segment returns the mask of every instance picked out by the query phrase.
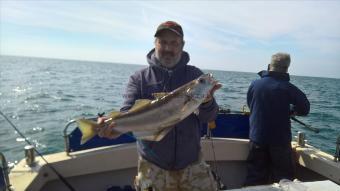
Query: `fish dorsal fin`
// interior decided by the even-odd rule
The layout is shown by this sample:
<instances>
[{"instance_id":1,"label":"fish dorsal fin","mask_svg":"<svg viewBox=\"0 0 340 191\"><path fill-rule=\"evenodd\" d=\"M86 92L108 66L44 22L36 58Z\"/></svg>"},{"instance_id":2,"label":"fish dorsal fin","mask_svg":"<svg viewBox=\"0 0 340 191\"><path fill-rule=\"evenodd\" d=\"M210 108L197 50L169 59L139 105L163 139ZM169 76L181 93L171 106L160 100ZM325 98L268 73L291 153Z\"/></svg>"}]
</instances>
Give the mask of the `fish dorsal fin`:
<instances>
[{"instance_id":1,"label":"fish dorsal fin","mask_svg":"<svg viewBox=\"0 0 340 191\"><path fill-rule=\"evenodd\" d=\"M157 93L153 93L152 96L156 99L161 99L161 98L166 96L170 93L166 92L159 92Z\"/></svg>"},{"instance_id":2,"label":"fish dorsal fin","mask_svg":"<svg viewBox=\"0 0 340 191\"><path fill-rule=\"evenodd\" d=\"M112 111L108 116L108 118L110 118L114 119L122 114L120 113L122 112L116 111Z\"/></svg>"},{"instance_id":3,"label":"fish dorsal fin","mask_svg":"<svg viewBox=\"0 0 340 191\"><path fill-rule=\"evenodd\" d=\"M149 104L150 104L151 100L147 99L138 99L140 100L136 100L135 103L129 111L130 112L136 111L145 106Z\"/></svg>"}]
</instances>

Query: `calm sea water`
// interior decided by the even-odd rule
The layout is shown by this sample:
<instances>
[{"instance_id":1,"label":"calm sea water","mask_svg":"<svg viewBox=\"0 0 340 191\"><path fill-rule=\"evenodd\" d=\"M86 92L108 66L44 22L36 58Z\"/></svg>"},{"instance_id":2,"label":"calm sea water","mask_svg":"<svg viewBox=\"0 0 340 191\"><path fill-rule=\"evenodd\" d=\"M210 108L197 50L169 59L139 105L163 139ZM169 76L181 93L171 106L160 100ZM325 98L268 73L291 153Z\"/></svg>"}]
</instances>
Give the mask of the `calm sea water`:
<instances>
[{"instance_id":1,"label":"calm sea water","mask_svg":"<svg viewBox=\"0 0 340 191\"><path fill-rule=\"evenodd\" d=\"M96 116L98 112L108 112L114 109L119 109L122 102L122 95L129 76L135 71L146 66L107 63L99 62L72 61L66 60L0 56L0 110L8 116L13 122L41 152L45 154L64 150L64 141L62 135L63 128L68 121L74 118ZM340 135L340 79L319 78L311 77L292 76L290 80L305 92L311 103L311 111L309 116L299 119L310 125L321 129L319 135L306 130L300 125L293 122L293 132L302 131L306 132L309 143L320 149L332 154L335 152L335 144L337 136ZM205 72L210 72L223 84L223 88L216 93L216 98L220 106L239 111L246 103L246 93L250 82L259 77L254 73L215 71L206 70ZM0 151L6 155L7 160L13 162L24 157L23 149L25 142L5 120L0 115Z\"/></svg>"}]
</instances>

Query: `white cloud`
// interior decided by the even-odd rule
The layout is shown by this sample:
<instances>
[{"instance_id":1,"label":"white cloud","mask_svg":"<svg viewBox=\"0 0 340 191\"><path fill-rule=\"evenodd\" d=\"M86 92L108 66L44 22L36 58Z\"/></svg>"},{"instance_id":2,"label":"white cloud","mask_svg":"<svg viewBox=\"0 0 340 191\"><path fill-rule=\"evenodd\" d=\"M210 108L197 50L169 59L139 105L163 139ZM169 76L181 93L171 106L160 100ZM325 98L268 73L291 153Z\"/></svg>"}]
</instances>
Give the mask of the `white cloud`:
<instances>
[{"instance_id":1,"label":"white cloud","mask_svg":"<svg viewBox=\"0 0 340 191\"><path fill-rule=\"evenodd\" d=\"M92 33L100 35L108 35L114 38L133 38L138 39L145 38L145 35L149 35L149 33L143 32L146 27L141 27L143 24L134 19L134 23L126 19L131 18L129 11L132 16L132 10L137 9L137 7L130 7L128 3L124 3L120 6L112 5L111 10L100 6L95 6L93 5L95 1L84 2L70 1L49 1L45 2L35 1L28 1L6 2L6 7L2 9L4 13L1 18L4 21L24 26L31 26L41 28L59 30L71 32L86 33ZM136 17L138 20L138 12L133 12L133 14L137 14ZM121 12L126 9L127 13Z\"/></svg>"},{"instance_id":2,"label":"white cloud","mask_svg":"<svg viewBox=\"0 0 340 191\"><path fill-rule=\"evenodd\" d=\"M340 1L335 1L1 1L1 22L9 24L49 31L61 31L75 35L79 34L85 36L89 34L130 45L132 54L124 48L113 49L101 54L102 48L96 46L82 47L74 45L77 52L73 57L92 59L101 59L134 63L145 63L146 45L152 46L152 37L156 27L161 22L167 20L175 20L182 24L185 33L186 47L192 55L192 60L204 68L212 67L228 70L255 71L261 68L274 51L290 51L294 54L310 54L318 56L321 61L324 56L330 59L324 66L335 67L340 59L340 11ZM47 54L47 50L53 50L42 46L36 46L34 52L24 47L15 47L15 35L9 40L1 41L3 47L8 47L5 52L18 51L39 54L39 48ZM59 51L69 49L70 44L58 44L59 56L67 57L72 56L65 51ZM325 75L335 75L331 71L321 70L322 66L318 65L310 69L316 72L323 71ZM35 37L28 42L35 44L46 44L46 39ZM298 62L296 69L302 72L303 65L308 59ZM1 32L6 33L6 25L2 23ZM226 60L231 64L219 64ZM55 34L51 34L50 39L56 38ZM47 45L53 48L53 43ZM253 63L249 66L250 58ZM115 52L120 54L111 54Z\"/></svg>"},{"instance_id":3,"label":"white cloud","mask_svg":"<svg viewBox=\"0 0 340 191\"><path fill-rule=\"evenodd\" d=\"M53 1L49 2L33 1L5 1L2 18L18 24L53 28L57 28L68 31L84 32L103 32L109 34L123 33L121 29L126 33L135 32L132 36L141 34L146 35L160 22L169 19L179 20L190 34L197 30L206 31L213 33L218 31L237 34L241 36L248 36L263 39L268 39L285 34L296 35L296 37L301 37L300 33L305 34L308 29L307 35L325 35L326 30L328 35L340 37L339 22L340 24L340 14L338 14L339 3L333 1L325 2L284 2L276 1L272 2L264 1L257 1L253 2L245 1L238 2L228 1L214 1L210 2L202 1L197 2L187 1L182 2L174 1L159 2L113 1L106 1L95 3L95 1Z\"/></svg>"}]
</instances>

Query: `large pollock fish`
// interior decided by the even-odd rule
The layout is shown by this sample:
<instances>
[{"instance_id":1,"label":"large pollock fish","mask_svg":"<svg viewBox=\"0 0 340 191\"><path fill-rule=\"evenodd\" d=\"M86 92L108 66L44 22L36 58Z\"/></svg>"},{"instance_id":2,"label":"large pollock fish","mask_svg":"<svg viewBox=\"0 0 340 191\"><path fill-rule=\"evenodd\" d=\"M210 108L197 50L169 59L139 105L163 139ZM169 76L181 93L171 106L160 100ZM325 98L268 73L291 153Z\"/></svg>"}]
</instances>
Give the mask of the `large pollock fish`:
<instances>
[{"instance_id":1,"label":"large pollock fish","mask_svg":"<svg viewBox=\"0 0 340 191\"><path fill-rule=\"evenodd\" d=\"M128 112L113 112L109 115L107 120L101 125L97 124L95 121L84 119L77 120L78 126L82 133L81 145L85 143L97 134L96 128L100 128L104 125L108 125L114 121L115 123L114 131L118 136L128 132L132 132L136 138L145 140L158 141L162 139L174 126L176 124L187 117L192 113L196 111L203 102L210 91L218 82L213 78L212 74L204 74L196 79L180 87L169 93L154 93L155 100L140 99L142 100L136 100L134 105Z\"/></svg>"}]
</instances>

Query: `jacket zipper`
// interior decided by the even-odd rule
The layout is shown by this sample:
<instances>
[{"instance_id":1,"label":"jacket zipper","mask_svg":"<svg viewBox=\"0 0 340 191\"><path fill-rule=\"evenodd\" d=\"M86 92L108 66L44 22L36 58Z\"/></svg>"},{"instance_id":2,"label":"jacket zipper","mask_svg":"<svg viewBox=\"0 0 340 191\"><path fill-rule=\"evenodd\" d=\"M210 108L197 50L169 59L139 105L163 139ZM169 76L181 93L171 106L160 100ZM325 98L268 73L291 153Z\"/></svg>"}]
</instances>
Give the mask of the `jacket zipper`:
<instances>
[{"instance_id":1,"label":"jacket zipper","mask_svg":"<svg viewBox=\"0 0 340 191\"><path fill-rule=\"evenodd\" d=\"M175 168L174 167L176 163L177 153L177 128L175 125L174 130L174 156L173 161L171 165L171 168ZM167 81L164 86L164 89L167 93L171 88L171 80L173 72L172 70L167 70L167 74L168 78Z\"/></svg>"}]
</instances>

